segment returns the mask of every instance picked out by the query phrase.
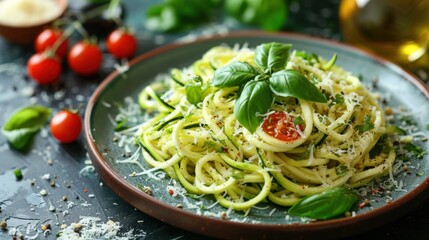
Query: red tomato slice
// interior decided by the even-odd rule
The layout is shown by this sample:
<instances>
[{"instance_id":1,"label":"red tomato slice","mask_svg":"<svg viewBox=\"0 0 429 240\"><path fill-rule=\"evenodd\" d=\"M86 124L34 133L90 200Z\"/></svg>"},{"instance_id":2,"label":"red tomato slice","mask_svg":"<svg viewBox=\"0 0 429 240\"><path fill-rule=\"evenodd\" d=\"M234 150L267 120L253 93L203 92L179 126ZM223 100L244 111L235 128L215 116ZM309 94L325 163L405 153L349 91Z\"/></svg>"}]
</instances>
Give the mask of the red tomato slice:
<instances>
[{"instance_id":1,"label":"red tomato slice","mask_svg":"<svg viewBox=\"0 0 429 240\"><path fill-rule=\"evenodd\" d=\"M296 126L293 121L293 117L292 117L284 112L280 112L276 111L268 115L262 124L262 128L264 132L273 137L277 138L279 140L288 142L293 141L301 137L299 133ZM300 123L298 126L301 131L305 128Z\"/></svg>"}]
</instances>

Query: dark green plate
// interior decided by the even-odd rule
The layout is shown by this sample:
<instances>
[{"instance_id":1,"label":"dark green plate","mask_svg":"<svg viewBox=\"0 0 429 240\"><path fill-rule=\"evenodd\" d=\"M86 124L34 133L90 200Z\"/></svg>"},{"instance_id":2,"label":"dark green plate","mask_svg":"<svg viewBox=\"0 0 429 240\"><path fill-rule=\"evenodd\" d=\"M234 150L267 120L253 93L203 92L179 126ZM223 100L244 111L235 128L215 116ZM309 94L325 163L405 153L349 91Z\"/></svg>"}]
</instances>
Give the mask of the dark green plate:
<instances>
[{"instance_id":1,"label":"dark green plate","mask_svg":"<svg viewBox=\"0 0 429 240\"><path fill-rule=\"evenodd\" d=\"M218 36L189 43L173 44L151 51L132 60L130 69L125 74L112 73L98 88L93 95L86 110L85 119L86 141L88 150L94 165L105 182L122 198L142 211L169 224L191 231L215 237L236 239L241 238L261 239L288 238L292 239L315 238L322 239L343 237L367 230L388 222L405 213L428 196L429 172L428 155L421 159L409 158L413 167L411 174L399 174L397 180L403 182L403 191L391 191L392 201L387 205L390 196L374 194L369 190L367 197L371 202L371 206L360 209L355 207L355 217L347 217L325 221L310 222L304 219L286 216L287 209L274 206L269 203L262 203L245 215L240 212L231 212L226 219L221 219L219 213L227 211L218 205L208 208L215 202L209 197L203 197L197 200L179 195L171 196L166 188L175 184L167 177L156 180L145 175L134 177L129 175L142 170L135 164L117 164L116 160L124 159L124 148L119 148L118 143L113 141L114 135L114 125L109 119L118 113L117 103L124 103L125 97L132 97L136 102L138 93L160 73L166 73L173 67L180 68L188 66L200 58L210 48L224 43L231 46L247 44L251 47L267 42L275 41L293 44L293 48L311 53L317 53L328 60L336 52L338 56L337 64L363 78L364 83L369 86L377 79L377 90L389 98L389 105L395 107L401 106L414 113L413 117L420 129L424 130L429 118L429 97L428 88L413 76L391 63L358 50L335 42L294 34L280 34L257 32L237 32L224 36ZM153 197L145 193L138 187L147 186L152 189ZM428 142L423 142L423 148L429 149ZM183 209L176 206L182 204ZM177 191L181 187L176 185ZM382 180L378 183L383 184Z\"/></svg>"}]
</instances>

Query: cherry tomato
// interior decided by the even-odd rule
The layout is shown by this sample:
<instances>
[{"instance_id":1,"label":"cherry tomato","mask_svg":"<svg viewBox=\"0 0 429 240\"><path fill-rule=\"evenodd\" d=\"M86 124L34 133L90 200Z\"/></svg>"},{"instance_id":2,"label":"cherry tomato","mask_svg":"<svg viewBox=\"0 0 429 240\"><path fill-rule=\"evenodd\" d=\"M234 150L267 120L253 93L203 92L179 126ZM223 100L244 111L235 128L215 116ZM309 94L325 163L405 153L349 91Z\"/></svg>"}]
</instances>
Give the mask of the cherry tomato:
<instances>
[{"instance_id":1,"label":"cherry tomato","mask_svg":"<svg viewBox=\"0 0 429 240\"><path fill-rule=\"evenodd\" d=\"M68 56L68 61L69 65L73 71L80 75L87 76L95 74L99 69L101 65L102 61L102 53L99 47L95 44L83 41L74 45L70 50Z\"/></svg>"},{"instance_id":2,"label":"cherry tomato","mask_svg":"<svg viewBox=\"0 0 429 240\"><path fill-rule=\"evenodd\" d=\"M109 35L106 42L108 51L115 57L118 58L128 58L132 56L136 52L137 46L137 41L134 35L131 33L123 29L117 29L112 32Z\"/></svg>"},{"instance_id":3,"label":"cherry tomato","mask_svg":"<svg viewBox=\"0 0 429 240\"><path fill-rule=\"evenodd\" d=\"M55 53L58 56L62 58L66 55L68 46L68 42L67 39L62 40L63 34L62 30L48 28L41 32L37 37L35 41L35 48L36 52L42 52L55 46L56 42L58 41L62 41L62 42L58 47Z\"/></svg>"},{"instance_id":4,"label":"cherry tomato","mask_svg":"<svg viewBox=\"0 0 429 240\"><path fill-rule=\"evenodd\" d=\"M267 134L280 140L288 142L293 141L299 138L300 136L295 124L293 122L293 117L292 117L284 112L274 112L269 114L266 118L262 124L262 128ZM302 132L303 129L303 124L297 125Z\"/></svg>"},{"instance_id":5,"label":"cherry tomato","mask_svg":"<svg viewBox=\"0 0 429 240\"><path fill-rule=\"evenodd\" d=\"M60 76L62 71L62 67L60 62L58 58L49 56L46 53L43 52L34 54L28 61L27 64L27 70L31 78L38 83L42 85L52 84L58 80Z\"/></svg>"},{"instance_id":6,"label":"cherry tomato","mask_svg":"<svg viewBox=\"0 0 429 240\"><path fill-rule=\"evenodd\" d=\"M56 114L52 119L50 123L50 127L52 135L61 143L69 143L75 141L79 136L82 129L82 122L80 116L76 113L70 110L62 110Z\"/></svg>"}]
</instances>

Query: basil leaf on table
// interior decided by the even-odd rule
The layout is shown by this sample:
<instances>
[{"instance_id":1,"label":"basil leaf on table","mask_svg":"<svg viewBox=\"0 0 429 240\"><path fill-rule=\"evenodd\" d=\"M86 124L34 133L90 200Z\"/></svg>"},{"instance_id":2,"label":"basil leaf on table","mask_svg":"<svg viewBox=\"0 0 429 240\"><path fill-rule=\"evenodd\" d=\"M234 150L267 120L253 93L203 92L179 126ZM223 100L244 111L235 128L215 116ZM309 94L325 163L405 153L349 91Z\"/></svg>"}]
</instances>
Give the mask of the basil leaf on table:
<instances>
[{"instance_id":1,"label":"basil leaf on table","mask_svg":"<svg viewBox=\"0 0 429 240\"><path fill-rule=\"evenodd\" d=\"M224 87L228 87L239 86L253 79L258 73L256 69L248 63L242 62L233 62L225 66L216 70L213 77L212 82L212 86Z\"/></svg>"},{"instance_id":2,"label":"basil leaf on table","mask_svg":"<svg viewBox=\"0 0 429 240\"><path fill-rule=\"evenodd\" d=\"M263 68L266 68L273 72L282 69L286 66L289 56L291 45L289 44L284 44L275 42L268 43L262 44L256 47L255 52L254 60L257 65Z\"/></svg>"},{"instance_id":3,"label":"basil leaf on table","mask_svg":"<svg viewBox=\"0 0 429 240\"><path fill-rule=\"evenodd\" d=\"M276 95L284 97L293 97L309 101L318 102L328 102L326 98L315 85L310 82L304 75L299 72L295 70L284 70L271 74L273 75L269 78L271 91L275 93Z\"/></svg>"},{"instance_id":4,"label":"basil leaf on table","mask_svg":"<svg viewBox=\"0 0 429 240\"><path fill-rule=\"evenodd\" d=\"M237 99L234 106L234 113L238 121L248 130L252 133L254 133L261 123L263 118L259 115L265 114L270 108L273 102L273 97L270 90L268 82L262 81L253 81L247 83L244 87L240 95Z\"/></svg>"},{"instance_id":5,"label":"basil leaf on table","mask_svg":"<svg viewBox=\"0 0 429 240\"><path fill-rule=\"evenodd\" d=\"M350 209L359 199L358 195L349 189L342 187L335 188L329 189L321 193L305 197L298 202L294 205L288 210L288 214L292 216L308 217L309 218L326 220L340 215L344 213Z\"/></svg>"},{"instance_id":6,"label":"basil leaf on table","mask_svg":"<svg viewBox=\"0 0 429 240\"><path fill-rule=\"evenodd\" d=\"M11 146L19 150L26 148L30 142L33 136L48 120L51 113L50 109L43 106L34 105L22 108L16 111L5 123L2 128L2 132L9 142Z\"/></svg>"}]
</instances>

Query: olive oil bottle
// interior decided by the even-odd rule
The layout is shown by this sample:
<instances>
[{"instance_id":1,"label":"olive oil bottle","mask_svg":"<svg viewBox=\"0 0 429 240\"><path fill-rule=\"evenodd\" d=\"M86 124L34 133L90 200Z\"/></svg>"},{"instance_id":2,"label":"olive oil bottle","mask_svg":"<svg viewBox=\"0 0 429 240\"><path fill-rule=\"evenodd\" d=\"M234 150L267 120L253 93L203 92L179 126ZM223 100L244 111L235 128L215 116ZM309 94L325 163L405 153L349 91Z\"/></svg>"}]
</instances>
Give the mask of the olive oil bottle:
<instances>
[{"instance_id":1,"label":"olive oil bottle","mask_svg":"<svg viewBox=\"0 0 429 240\"><path fill-rule=\"evenodd\" d=\"M428 54L429 44L429 0L342 0L340 5L339 14L342 33L346 41L359 47L373 52L401 65L412 69L419 68L429 68L429 58Z\"/></svg>"}]
</instances>

